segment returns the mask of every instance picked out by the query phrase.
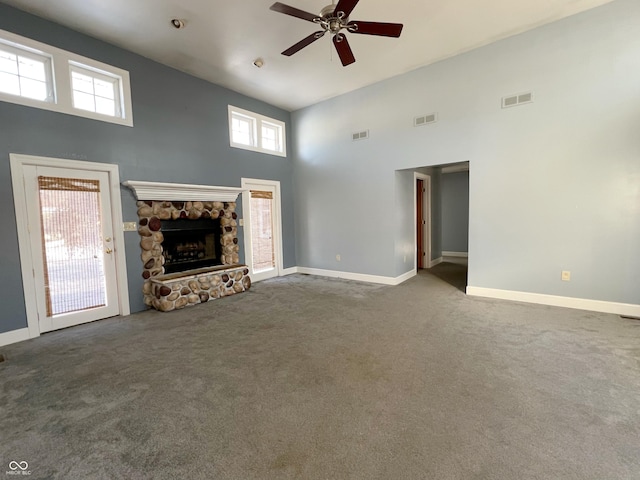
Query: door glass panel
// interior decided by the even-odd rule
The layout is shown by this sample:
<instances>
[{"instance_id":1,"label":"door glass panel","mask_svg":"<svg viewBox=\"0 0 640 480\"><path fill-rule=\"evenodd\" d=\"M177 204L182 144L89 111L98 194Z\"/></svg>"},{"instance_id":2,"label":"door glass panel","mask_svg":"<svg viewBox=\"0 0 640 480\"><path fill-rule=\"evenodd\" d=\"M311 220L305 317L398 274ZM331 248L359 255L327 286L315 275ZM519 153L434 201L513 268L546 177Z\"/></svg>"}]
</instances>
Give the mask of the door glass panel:
<instances>
[{"instance_id":1,"label":"door glass panel","mask_svg":"<svg viewBox=\"0 0 640 480\"><path fill-rule=\"evenodd\" d=\"M99 180L92 180L38 176L45 279L45 288L47 316L52 316L104 306L106 302L106 284L103 260L103 247Z\"/></svg>"},{"instance_id":2,"label":"door glass panel","mask_svg":"<svg viewBox=\"0 0 640 480\"><path fill-rule=\"evenodd\" d=\"M251 190L251 232L253 271L257 272L270 269L275 268L275 257L273 240L272 199L272 193Z\"/></svg>"}]
</instances>

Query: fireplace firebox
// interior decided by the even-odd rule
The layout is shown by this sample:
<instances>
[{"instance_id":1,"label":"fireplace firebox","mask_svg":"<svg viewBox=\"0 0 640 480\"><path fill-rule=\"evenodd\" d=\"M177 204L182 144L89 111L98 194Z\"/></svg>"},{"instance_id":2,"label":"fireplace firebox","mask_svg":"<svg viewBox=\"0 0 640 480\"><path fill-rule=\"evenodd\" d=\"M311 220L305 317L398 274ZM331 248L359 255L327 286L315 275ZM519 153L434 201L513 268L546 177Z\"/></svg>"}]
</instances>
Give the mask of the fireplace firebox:
<instances>
[{"instance_id":1,"label":"fireplace firebox","mask_svg":"<svg viewBox=\"0 0 640 480\"><path fill-rule=\"evenodd\" d=\"M221 265L221 233L220 218L215 219L187 219L165 220L161 222L161 228L164 238L163 244L164 268L165 273L172 273L206 267Z\"/></svg>"}]
</instances>

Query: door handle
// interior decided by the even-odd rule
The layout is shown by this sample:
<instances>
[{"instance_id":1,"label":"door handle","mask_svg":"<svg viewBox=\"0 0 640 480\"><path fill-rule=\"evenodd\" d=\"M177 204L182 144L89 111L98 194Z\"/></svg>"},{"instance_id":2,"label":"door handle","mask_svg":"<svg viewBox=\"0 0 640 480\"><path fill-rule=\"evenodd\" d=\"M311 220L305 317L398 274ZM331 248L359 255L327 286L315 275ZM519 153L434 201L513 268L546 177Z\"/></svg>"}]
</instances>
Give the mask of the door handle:
<instances>
[{"instance_id":1,"label":"door handle","mask_svg":"<svg viewBox=\"0 0 640 480\"><path fill-rule=\"evenodd\" d=\"M107 248L105 252L108 254L110 254L114 251L110 248Z\"/></svg>"}]
</instances>

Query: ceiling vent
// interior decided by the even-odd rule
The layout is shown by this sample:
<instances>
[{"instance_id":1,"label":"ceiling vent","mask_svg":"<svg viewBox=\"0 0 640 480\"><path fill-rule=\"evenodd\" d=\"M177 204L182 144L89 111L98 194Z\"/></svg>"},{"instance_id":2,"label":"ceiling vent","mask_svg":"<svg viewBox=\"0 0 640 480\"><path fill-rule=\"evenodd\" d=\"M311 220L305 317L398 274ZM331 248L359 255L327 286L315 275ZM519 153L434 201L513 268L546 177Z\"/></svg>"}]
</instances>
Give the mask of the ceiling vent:
<instances>
[{"instance_id":1,"label":"ceiling vent","mask_svg":"<svg viewBox=\"0 0 640 480\"><path fill-rule=\"evenodd\" d=\"M437 121L437 115L436 113L433 113L429 114L417 117L414 118L414 127L416 127L434 123Z\"/></svg>"},{"instance_id":2,"label":"ceiling vent","mask_svg":"<svg viewBox=\"0 0 640 480\"><path fill-rule=\"evenodd\" d=\"M533 103L533 92L521 93L523 94L514 95L502 98L502 108L507 108L524 104Z\"/></svg>"},{"instance_id":3,"label":"ceiling vent","mask_svg":"<svg viewBox=\"0 0 640 480\"><path fill-rule=\"evenodd\" d=\"M367 139L369 138L369 131L367 130L359 132L357 132L352 134L352 140L354 141L358 140Z\"/></svg>"}]
</instances>

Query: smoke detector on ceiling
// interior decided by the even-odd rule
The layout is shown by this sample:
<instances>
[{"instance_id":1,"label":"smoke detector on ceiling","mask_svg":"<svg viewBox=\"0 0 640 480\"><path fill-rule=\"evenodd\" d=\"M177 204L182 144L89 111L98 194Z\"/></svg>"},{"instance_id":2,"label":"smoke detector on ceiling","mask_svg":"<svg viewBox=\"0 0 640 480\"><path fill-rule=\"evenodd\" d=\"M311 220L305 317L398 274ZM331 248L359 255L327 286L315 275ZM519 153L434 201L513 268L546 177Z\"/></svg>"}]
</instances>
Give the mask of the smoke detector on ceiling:
<instances>
[{"instance_id":1,"label":"smoke detector on ceiling","mask_svg":"<svg viewBox=\"0 0 640 480\"><path fill-rule=\"evenodd\" d=\"M175 18L174 18L170 20L171 25L175 28L177 29L181 29L185 27L186 25L185 21L181 19Z\"/></svg>"}]
</instances>

